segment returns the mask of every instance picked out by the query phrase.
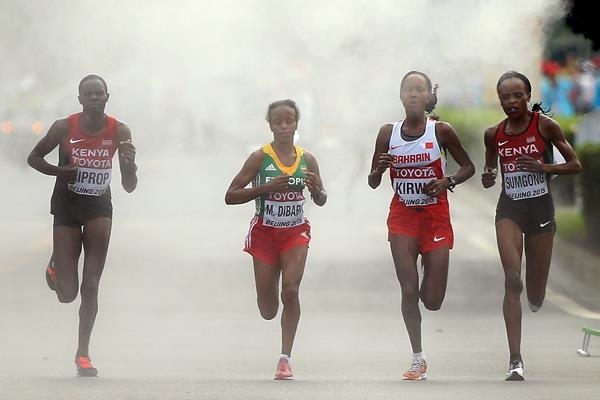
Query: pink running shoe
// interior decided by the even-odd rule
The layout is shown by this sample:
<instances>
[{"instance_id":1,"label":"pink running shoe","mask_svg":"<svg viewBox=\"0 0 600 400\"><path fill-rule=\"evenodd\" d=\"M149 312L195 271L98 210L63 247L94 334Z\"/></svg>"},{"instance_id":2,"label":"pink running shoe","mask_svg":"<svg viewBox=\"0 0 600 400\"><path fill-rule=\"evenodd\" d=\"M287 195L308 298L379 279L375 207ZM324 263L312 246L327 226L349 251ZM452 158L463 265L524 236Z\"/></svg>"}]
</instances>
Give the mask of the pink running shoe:
<instances>
[{"instance_id":1,"label":"pink running shoe","mask_svg":"<svg viewBox=\"0 0 600 400\"><path fill-rule=\"evenodd\" d=\"M46 268L45 274L46 276L46 281L49 288L54 291L56 288L56 274L54 266L54 262L52 258L51 258Z\"/></svg>"},{"instance_id":2,"label":"pink running shoe","mask_svg":"<svg viewBox=\"0 0 600 400\"><path fill-rule=\"evenodd\" d=\"M96 368L93 367L89 356L76 356L75 362L77 369L77 375L80 377L96 377L98 373Z\"/></svg>"},{"instance_id":3,"label":"pink running shoe","mask_svg":"<svg viewBox=\"0 0 600 400\"><path fill-rule=\"evenodd\" d=\"M426 373L427 369L427 365L425 359L421 358L415 358L413 357L411 366L408 371L403 374L403 380L425 380L427 377Z\"/></svg>"},{"instance_id":4,"label":"pink running shoe","mask_svg":"<svg viewBox=\"0 0 600 400\"><path fill-rule=\"evenodd\" d=\"M274 380L292 380L293 378L293 373L290 364L289 359L284 357L281 357L278 362L277 369L275 375Z\"/></svg>"}]
</instances>

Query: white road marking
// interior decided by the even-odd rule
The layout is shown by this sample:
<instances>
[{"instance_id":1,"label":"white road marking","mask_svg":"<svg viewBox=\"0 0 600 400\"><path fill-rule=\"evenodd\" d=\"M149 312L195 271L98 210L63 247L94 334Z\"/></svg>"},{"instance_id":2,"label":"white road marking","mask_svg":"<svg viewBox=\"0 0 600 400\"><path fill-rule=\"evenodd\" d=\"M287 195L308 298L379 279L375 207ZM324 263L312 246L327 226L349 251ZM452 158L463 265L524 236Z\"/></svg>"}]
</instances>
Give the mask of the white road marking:
<instances>
[{"instance_id":1,"label":"white road marking","mask_svg":"<svg viewBox=\"0 0 600 400\"><path fill-rule=\"evenodd\" d=\"M546 291L547 295L547 300L551 303L569 314L583 318L589 319L600 320L600 313L589 310L577 303L573 300L565 295L555 292L551 288L547 287Z\"/></svg>"}]
</instances>

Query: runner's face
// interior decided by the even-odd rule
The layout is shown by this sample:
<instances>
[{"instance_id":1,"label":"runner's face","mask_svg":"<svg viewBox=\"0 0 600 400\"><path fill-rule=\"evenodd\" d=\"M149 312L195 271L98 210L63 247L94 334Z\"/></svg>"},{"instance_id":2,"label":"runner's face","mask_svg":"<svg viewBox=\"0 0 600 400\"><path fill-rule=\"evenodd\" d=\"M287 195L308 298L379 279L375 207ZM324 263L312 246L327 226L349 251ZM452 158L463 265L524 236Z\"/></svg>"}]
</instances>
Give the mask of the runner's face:
<instances>
[{"instance_id":1,"label":"runner's face","mask_svg":"<svg viewBox=\"0 0 600 400\"><path fill-rule=\"evenodd\" d=\"M104 87L102 81L95 79L91 79L86 81L81 85L81 89L78 98L80 103L83 107L84 111L103 112L109 96Z\"/></svg>"},{"instance_id":2,"label":"runner's face","mask_svg":"<svg viewBox=\"0 0 600 400\"><path fill-rule=\"evenodd\" d=\"M424 113L427 104L430 100L431 96L431 91L427 83L427 80L422 76L418 74L413 74L406 77L401 87L400 94L400 98L404 107L408 113Z\"/></svg>"},{"instance_id":3,"label":"runner's face","mask_svg":"<svg viewBox=\"0 0 600 400\"><path fill-rule=\"evenodd\" d=\"M510 78L501 82L498 88L498 95L502 109L508 117L517 117L524 114L527 110L527 105L530 99L530 95L525 84L521 79L515 78Z\"/></svg>"},{"instance_id":4,"label":"runner's face","mask_svg":"<svg viewBox=\"0 0 600 400\"><path fill-rule=\"evenodd\" d=\"M271 110L269 117L269 126L276 138L282 139L286 138L293 139L293 136L297 129L298 123L295 110L289 106L281 105Z\"/></svg>"}]
</instances>

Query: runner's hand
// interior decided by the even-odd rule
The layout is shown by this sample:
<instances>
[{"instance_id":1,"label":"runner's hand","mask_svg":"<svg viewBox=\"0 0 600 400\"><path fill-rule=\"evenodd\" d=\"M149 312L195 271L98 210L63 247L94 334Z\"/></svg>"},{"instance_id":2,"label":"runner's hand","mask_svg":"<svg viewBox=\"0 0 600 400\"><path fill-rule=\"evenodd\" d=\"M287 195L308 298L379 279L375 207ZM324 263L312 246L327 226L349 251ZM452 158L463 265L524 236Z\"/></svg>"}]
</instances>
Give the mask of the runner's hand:
<instances>
[{"instance_id":1,"label":"runner's hand","mask_svg":"<svg viewBox=\"0 0 600 400\"><path fill-rule=\"evenodd\" d=\"M72 183L75 181L78 171L78 166L74 164L68 164L66 165L58 166L58 171L57 176L61 178L64 178L67 182Z\"/></svg>"},{"instance_id":2,"label":"runner's hand","mask_svg":"<svg viewBox=\"0 0 600 400\"><path fill-rule=\"evenodd\" d=\"M496 168L492 168L486 167L481 177L481 181L484 188L488 188L494 186L497 175L497 170Z\"/></svg>"},{"instance_id":3,"label":"runner's hand","mask_svg":"<svg viewBox=\"0 0 600 400\"><path fill-rule=\"evenodd\" d=\"M519 171L532 172L543 172L543 164L539 161L531 157L527 156L521 156L517 158L516 163L517 168Z\"/></svg>"},{"instance_id":4,"label":"runner's hand","mask_svg":"<svg viewBox=\"0 0 600 400\"><path fill-rule=\"evenodd\" d=\"M269 188L269 192L281 192L288 191L289 189L289 180L290 176L288 175L278 175L280 176L273 177L269 182L265 184Z\"/></svg>"},{"instance_id":5,"label":"runner's hand","mask_svg":"<svg viewBox=\"0 0 600 400\"><path fill-rule=\"evenodd\" d=\"M119 154L122 160L126 164L134 164L135 160L136 150L134 145L132 143L130 139L123 141L119 142L118 148Z\"/></svg>"},{"instance_id":6,"label":"runner's hand","mask_svg":"<svg viewBox=\"0 0 600 400\"><path fill-rule=\"evenodd\" d=\"M390 167L393 161L393 157L391 154L387 153L382 153L379 157L377 163L377 172L382 174L386 169Z\"/></svg>"},{"instance_id":7,"label":"runner's hand","mask_svg":"<svg viewBox=\"0 0 600 400\"><path fill-rule=\"evenodd\" d=\"M448 188L448 181L445 177L441 179L435 179L428 182L423 188L423 192L429 196L434 197L440 194L443 190Z\"/></svg>"},{"instance_id":8,"label":"runner's hand","mask_svg":"<svg viewBox=\"0 0 600 400\"><path fill-rule=\"evenodd\" d=\"M314 196L321 192L323 190L323 186L321 181L315 173L308 171L305 172L306 178L305 183L310 193Z\"/></svg>"}]
</instances>

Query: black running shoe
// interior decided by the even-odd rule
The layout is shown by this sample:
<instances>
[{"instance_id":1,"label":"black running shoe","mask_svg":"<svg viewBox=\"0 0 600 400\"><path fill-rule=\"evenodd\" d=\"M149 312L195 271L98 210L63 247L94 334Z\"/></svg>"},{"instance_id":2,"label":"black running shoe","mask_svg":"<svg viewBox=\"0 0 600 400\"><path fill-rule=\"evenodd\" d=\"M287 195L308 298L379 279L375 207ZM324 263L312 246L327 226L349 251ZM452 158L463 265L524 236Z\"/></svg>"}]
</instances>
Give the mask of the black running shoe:
<instances>
[{"instance_id":1,"label":"black running shoe","mask_svg":"<svg viewBox=\"0 0 600 400\"><path fill-rule=\"evenodd\" d=\"M91 361L89 356L76 356L75 362L77 369L77 375L80 377L97 377L97 369L92 366Z\"/></svg>"},{"instance_id":2,"label":"black running shoe","mask_svg":"<svg viewBox=\"0 0 600 400\"><path fill-rule=\"evenodd\" d=\"M49 288L54 291L56 286L56 272L55 272L53 259L51 258L46 268L45 275L46 277L46 281Z\"/></svg>"},{"instance_id":3,"label":"black running shoe","mask_svg":"<svg viewBox=\"0 0 600 400\"><path fill-rule=\"evenodd\" d=\"M517 359L510 362L509 365L508 372L507 372L505 380L508 381L523 381L524 379L524 373L523 364L522 360Z\"/></svg>"}]
</instances>

